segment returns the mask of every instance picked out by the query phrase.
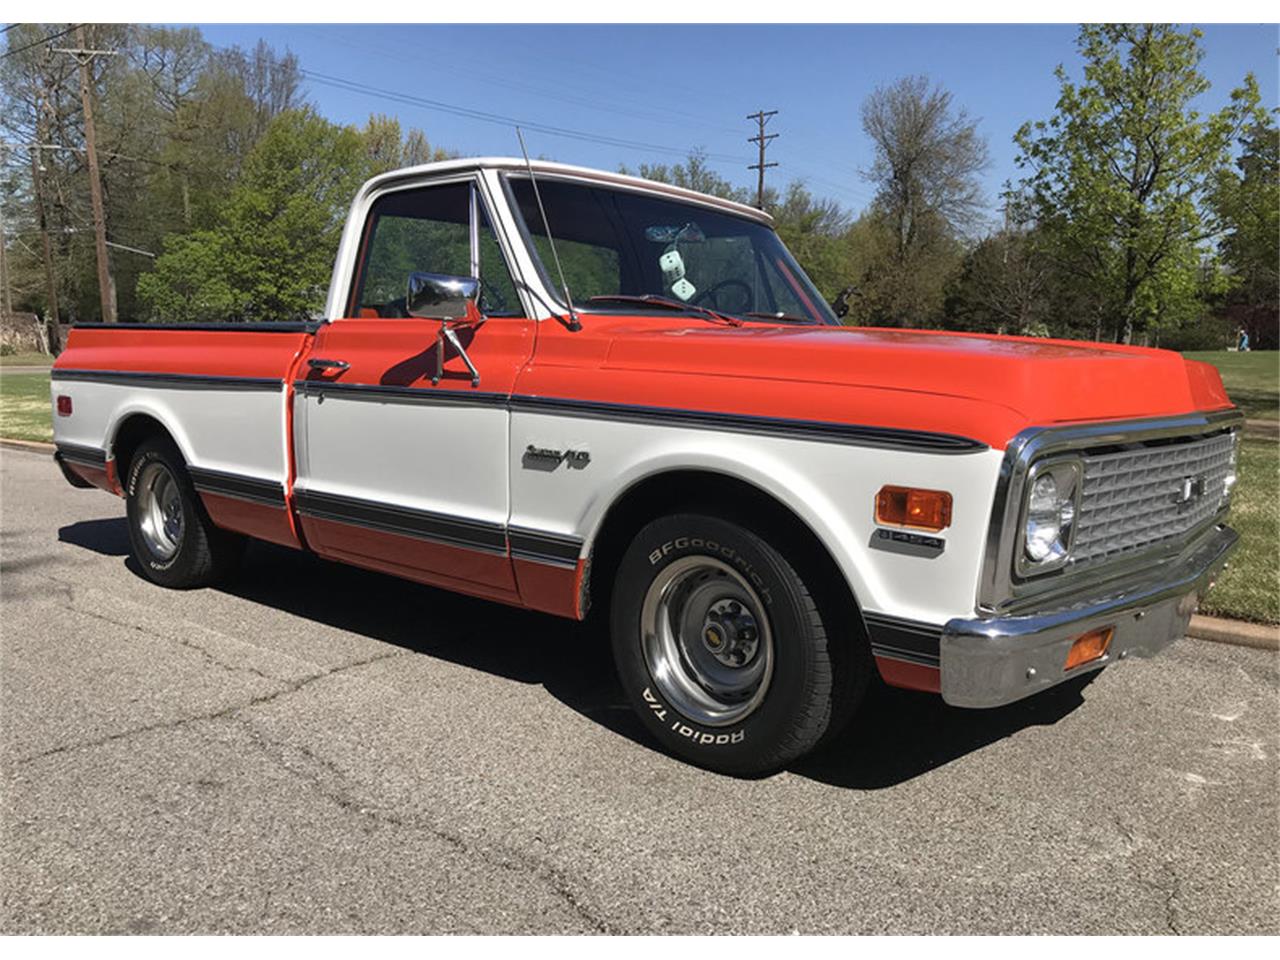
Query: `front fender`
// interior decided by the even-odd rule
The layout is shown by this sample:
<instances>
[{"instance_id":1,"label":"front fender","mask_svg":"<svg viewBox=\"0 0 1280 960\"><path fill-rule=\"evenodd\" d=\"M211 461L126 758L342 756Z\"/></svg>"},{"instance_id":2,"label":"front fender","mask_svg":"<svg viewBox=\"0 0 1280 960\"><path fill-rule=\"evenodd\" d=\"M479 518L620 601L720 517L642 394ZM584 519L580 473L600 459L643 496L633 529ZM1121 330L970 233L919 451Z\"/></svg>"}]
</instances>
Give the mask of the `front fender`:
<instances>
[{"instance_id":1,"label":"front fender","mask_svg":"<svg viewBox=\"0 0 1280 960\"><path fill-rule=\"evenodd\" d=\"M864 610L935 623L973 612L982 550L1002 453L988 449L965 454L938 454L674 427L564 419L516 412L512 426L512 524L577 537L583 541L582 557L588 556L610 508L638 484L668 472L693 470L734 478L761 490L799 517L827 547ZM928 558L884 547L876 537L874 506L876 492L886 483L949 490L954 502L952 525L938 536L946 543L941 552ZM549 470L522 459L528 446L587 451L590 461L584 466L561 465Z\"/></svg>"}]
</instances>

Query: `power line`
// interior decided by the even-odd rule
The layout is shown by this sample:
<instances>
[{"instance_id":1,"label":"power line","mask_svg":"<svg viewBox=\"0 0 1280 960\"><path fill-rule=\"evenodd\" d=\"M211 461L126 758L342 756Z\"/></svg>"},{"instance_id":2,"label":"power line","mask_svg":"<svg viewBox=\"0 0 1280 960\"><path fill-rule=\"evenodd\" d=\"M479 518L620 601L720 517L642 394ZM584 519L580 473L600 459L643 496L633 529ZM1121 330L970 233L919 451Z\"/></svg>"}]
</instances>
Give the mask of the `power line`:
<instances>
[{"instance_id":1,"label":"power line","mask_svg":"<svg viewBox=\"0 0 1280 960\"><path fill-rule=\"evenodd\" d=\"M633 104L640 103L651 109L638 111L635 106L623 106L619 100L609 101L596 97L581 95L576 96L550 87L539 87L528 83L525 79L507 80L497 76L479 75L471 79L482 83L494 85L599 111L651 122L687 127L694 121L701 132L711 129L736 135L737 130L719 124L714 120L673 108L665 103L660 111L652 109L652 97L641 100L622 96ZM331 39L332 31L328 26L307 25L306 28L324 42L345 48L357 47L385 57L390 46L417 55L420 48L391 43L377 46L359 43L344 36L340 41ZM613 90L613 94L617 97L619 91Z\"/></svg>"},{"instance_id":2,"label":"power line","mask_svg":"<svg viewBox=\"0 0 1280 960\"><path fill-rule=\"evenodd\" d=\"M645 150L683 157L688 156L688 149L598 134L465 107L441 101L377 87L357 81L322 73L297 65L298 72L314 82L351 92L367 94L460 117L512 128L516 126L553 136L637 150ZM707 152L704 157L730 163L740 163L741 156ZM279 59L267 57L276 66L282 65ZM217 47L224 52L233 52L233 48Z\"/></svg>"},{"instance_id":3,"label":"power line","mask_svg":"<svg viewBox=\"0 0 1280 960\"><path fill-rule=\"evenodd\" d=\"M154 259L158 256L155 253L122 243L108 239L105 242L107 246L137 254ZM77 227L70 226L63 226L58 232L65 234L78 234L86 232ZM33 233L37 231L26 231L29 233Z\"/></svg>"},{"instance_id":4,"label":"power line","mask_svg":"<svg viewBox=\"0 0 1280 960\"><path fill-rule=\"evenodd\" d=\"M448 103L389 90L299 67L299 72L315 82L353 92L368 94L465 118L511 127L518 126L548 135L605 145L683 156L688 154L688 150L669 146L586 132L463 107ZM707 153L707 158L730 162L740 162L740 157L725 154Z\"/></svg>"},{"instance_id":5,"label":"power line","mask_svg":"<svg viewBox=\"0 0 1280 960\"><path fill-rule=\"evenodd\" d=\"M86 148L67 145L32 143L26 144L15 141L0 141L18 150L25 150L29 152L44 150L58 152L87 153ZM131 162L143 163L173 169L174 165L163 161L105 150L97 150L98 155Z\"/></svg>"},{"instance_id":6,"label":"power line","mask_svg":"<svg viewBox=\"0 0 1280 960\"><path fill-rule=\"evenodd\" d=\"M636 150L644 150L682 157L686 157L690 151L686 148L679 148L615 137L537 123L372 86L364 83L330 75L298 66L299 72L314 82L346 91L380 96L393 101L440 111L460 117L508 126L519 126L550 135ZM811 175L806 178L847 194L864 203L869 203L872 198L866 194L865 189L848 183L841 183ZM703 153L705 159L734 164L740 162L741 157L720 153ZM761 111L767 120L779 111ZM775 139L779 134L769 134L766 139ZM778 163L770 162L765 167L776 167ZM762 192L758 185L758 204ZM747 142L757 142L758 138L752 137ZM747 169L756 169L758 165L749 165ZM752 115L747 119L756 119L758 115Z\"/></svg>"},{"instance_id":7,"label":"power line","mask_svg":"<svg viewBox=\"0 0 1280 960\"><path fill-rule=\"evenodd\" d=\"M70 33L79 28L83 24L73 24L68 28L50 36L43 37L36 41L19 48L7 50L4 54L0 55L0 60L33 48L42 44L48 43Z\"/></svg>"}]
</instances>

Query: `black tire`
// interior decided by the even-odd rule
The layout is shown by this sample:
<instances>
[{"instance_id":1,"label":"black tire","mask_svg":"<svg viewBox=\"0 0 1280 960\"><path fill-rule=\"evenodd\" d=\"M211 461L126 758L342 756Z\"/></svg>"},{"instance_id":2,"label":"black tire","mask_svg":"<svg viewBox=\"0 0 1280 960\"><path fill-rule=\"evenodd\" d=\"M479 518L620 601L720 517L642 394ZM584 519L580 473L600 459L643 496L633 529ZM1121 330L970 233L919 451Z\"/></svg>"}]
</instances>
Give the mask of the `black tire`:
<instances>
[{"instance_id":1,"label":"black tire","mask_svg":"<svg viewBox=\"0 0 1280 960\"><path fill-rule=\"evenodd\" d=\"M133 556L146 577L159 585L179 590L207 586L224 580L237 566L244 548L244 538L214 526L193 486L182 456L174 444L166 438L157 437L142 442L130 459L125 489L129 533ZM149 516L151 492L157 477L163 483L172 482L174 493L170 500L178 519L171 553L156 543L163 538L147 531L148 523L154 528L154 516Z\"/></svg>"},{"instance_id":2,"label":"black tire","mask_svg":"<svg viewBox=\"0 0 1280 960\"><path fill-rule=\"evenodd\" d=\"M620 681L643 724L669 752L705 768L732 775L753 776L774 772L818 746L831 726L849 715L867 679L859 659L830 640L815 594L779 550L756 534L732 522L708 515L682 514L657 519L640 530L620 561L612 597L611 618L613 651ZM699 692L689 684L701 677L721 677L706 653L724 654L716 597L721 590L740 591L743 582L751 588L741 614L762 613L761 623L748 615L740 635L759 640L739 670L751 669L768 648L772 656L762 683L732 691L737 699L711 697L711 704L731 703L720 716L698 702ZM678 638L667 646L655 639L662 627L645 627L643 623L674 624L668 635ZM672 681L676 662L685 666L681 682ZM739 647L731 656L747 657Z\"/></svg>"}]
</instances>

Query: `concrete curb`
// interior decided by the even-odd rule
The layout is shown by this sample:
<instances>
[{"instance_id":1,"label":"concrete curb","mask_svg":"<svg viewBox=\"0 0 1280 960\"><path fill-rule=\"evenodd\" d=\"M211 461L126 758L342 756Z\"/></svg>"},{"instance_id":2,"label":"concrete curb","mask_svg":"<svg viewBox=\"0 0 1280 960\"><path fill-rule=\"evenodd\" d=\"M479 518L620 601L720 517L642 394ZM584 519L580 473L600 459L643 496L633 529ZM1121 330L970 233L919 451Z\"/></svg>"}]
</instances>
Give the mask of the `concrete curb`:
<instances>
[{"instance_id":1,"label":"concrete curb","mask_svg":"<svg viewBox=\"0 0 1280 960\"><path fill-rule=\"evenodd\" d=\"M1186 636L1197 639L1259 649L1280 651L1280 626L1264 625L1197 615L1192 617ZM0 448L9 448L47 454L52 454L56 448L52 443L0 438Z\"/></svg>"},{"instance_id":2,"label":"concrete curb","mask_svg":"<svg viewBox=\"0 0 1280 960\"><path fill-rule=\"evenodd\" d=\"M56 449L54 444L45 442L32 441L4 438L0 438L0 447L24 450L49 454L51 455Z\"/></svg>"},{"instance_id":3,"label":"concrete curb","mask_svg":"<svg viewBox=\"0 0 1280 960\"><path fill-rule=\"evenodd\" d=\"M1188 637L1208 641L1275 651L1280 651L1280 626L1258 624L1199 615L1194 615L1187 632Z\"/></svg>"}]
</instances>

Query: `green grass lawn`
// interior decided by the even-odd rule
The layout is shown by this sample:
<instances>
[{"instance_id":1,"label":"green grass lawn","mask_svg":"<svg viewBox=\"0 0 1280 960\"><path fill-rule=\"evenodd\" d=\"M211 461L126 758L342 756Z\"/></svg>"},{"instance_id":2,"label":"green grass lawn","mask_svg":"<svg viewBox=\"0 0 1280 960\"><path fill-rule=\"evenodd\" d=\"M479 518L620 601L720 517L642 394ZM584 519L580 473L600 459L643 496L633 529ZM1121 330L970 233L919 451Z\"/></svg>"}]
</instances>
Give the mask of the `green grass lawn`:
<instances>
[{"instance_id":1,"label":"green grass lawn","mask_svg":"<svg viewBox=\"0 0 1280 960\"><path fill-rule=\"evenodd\" d=\"M0 367L11 366L47 366L51 364L53 358L46 354L35 352L20 352L15 354L0 355Z\"/></svg>"},{"instance_id":2,"label":"green grass lawn","mask_svg":"<svg viewBox=\"0 0 1280 960\"><path fill-rule=\"evenodd\" d=\"M1202 612L1212 615L1268 623L1280 623L1280 468L1280 443L1274 438L1246 435L1241 444L1237 485L1228 524L1240 534L1240 542L1227 570L1201 605Z\"/></svg>"},{"instance_id":3,"label":"green grass lawn","mask_svg":"<svg viewBox=\"0 0 1280 960\"><path fill-rule=\"evenodd\" d=\"M1210 363L1217 367L1230 397L1245 413L1247 417L1255 419L1280 419L1280 354L1276 351L1254 351L1243 353L1221 351L1187 352L1186 358Z\"/></svg>"},{"instance_id":4,"label":"green grass lawn","mask_svg":"<svg viewBox=\"0 0 1280 960\"><path fill-rule=\"evenodd\" d=\"M1228 523L1242 536L1230 567L1201 605L1206 614L1267 623L1280 623L1280 442L1272 435L1246 433L1241 446L1237 487ZM1186 353L1187 358L1213 363L1218 369L1230 396L1249 419L1280 420L1280 354L1275 351L1232 352L1212 351Z\"/></svg>"},{"instance_id":5,"label":"green grass lawn","mask_svg":"<svg viewBox=\"0 0 1280 960\"><path fill-rule=\"evenodd\" d=\"M48 373L0 373L0 438L52 441L51 407Z\"/></svg>"}]
</instances>

